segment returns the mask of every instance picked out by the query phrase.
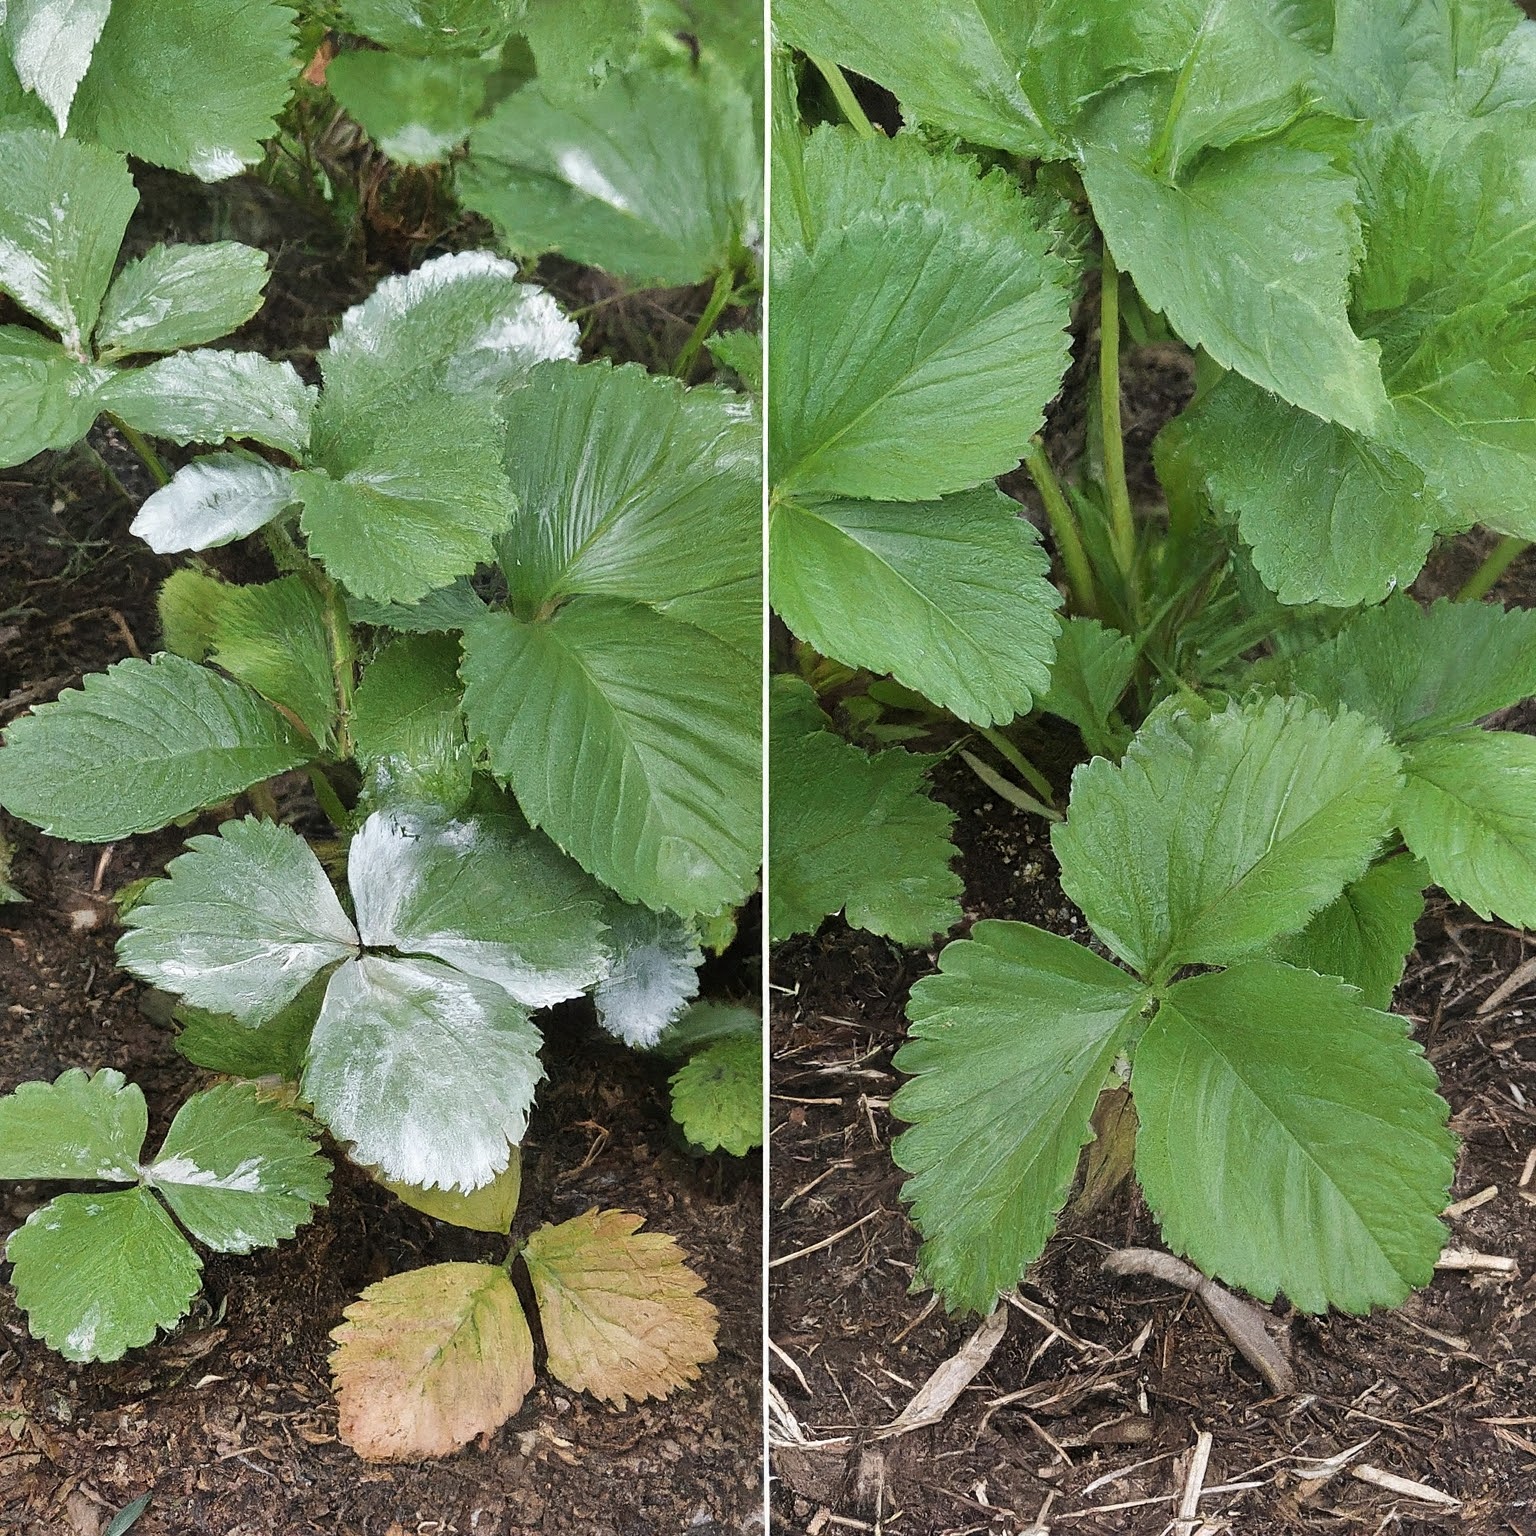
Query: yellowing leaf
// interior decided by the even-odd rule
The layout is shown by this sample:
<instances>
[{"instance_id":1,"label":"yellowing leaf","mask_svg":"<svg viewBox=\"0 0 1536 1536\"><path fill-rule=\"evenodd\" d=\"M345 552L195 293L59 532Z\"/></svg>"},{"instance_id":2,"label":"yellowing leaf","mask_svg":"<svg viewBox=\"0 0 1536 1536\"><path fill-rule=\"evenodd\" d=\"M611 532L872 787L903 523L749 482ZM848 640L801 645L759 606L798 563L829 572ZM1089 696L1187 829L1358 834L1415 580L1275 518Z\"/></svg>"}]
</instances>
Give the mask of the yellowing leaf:
<instances>
[{"instance_id":1,"label":"yellowing leaf","mask_svg":"<svg viewBox=\"0 0 1536 1536\"><path fill-rule=\"evenodd\" d=\"M520 1199L521 1177L520 1147L512 1147L510 1165L489 1183L467 1194L456 1190L411 1185L380 1178L380 1182L408 1206L433 1218L474 1230L505 1234L509 1232Z\"/></svg>"},{"instance_id":2,"label":"yellowing leaf","mask_svg":"<svg viewBox=\"0 0 1536 1536\"><path fill-rule=\"evenodd\" d=\"M331 1334L338 1347L331 1356L333 1383L340 1409L340 1437L367 1461L405 1461L449 1454L482 1433L494 1431L520 1407L534 1380L532 1337L512 1282L500 1267L471 1263L444 1263L393 1276L367 1288L345 1313L346 1321Z\"/></svg>"},{"instance_id":3,"label":"yellowing leaf","mask_svg":"<svg viewBox=\"0 0 1536 1536\"><path fill-rule=\"evenodd\" d=\"M715 1358L716 1309L700 1294L704 1281L687 1266L677 1242L662 1233L637 1234L644 1218L629 1212L592 1210L568 1222L540 1227L529 1239L523 1252L539 1307L550 1372L572 1390L585 1390L624 1409L628 1399L660 1398L698 1377L698 1366Z\"/></svg>"}]
</instances>

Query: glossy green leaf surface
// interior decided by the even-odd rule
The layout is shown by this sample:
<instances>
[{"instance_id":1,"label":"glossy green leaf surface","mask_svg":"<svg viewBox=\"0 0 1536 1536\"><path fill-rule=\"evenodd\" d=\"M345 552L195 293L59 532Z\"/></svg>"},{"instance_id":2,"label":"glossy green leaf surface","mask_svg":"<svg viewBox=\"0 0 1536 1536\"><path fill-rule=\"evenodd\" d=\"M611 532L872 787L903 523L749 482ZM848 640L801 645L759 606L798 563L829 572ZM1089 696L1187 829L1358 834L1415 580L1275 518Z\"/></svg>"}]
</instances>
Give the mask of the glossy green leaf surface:
<instances>
[{"instance_id":1,"label":"glossy green leaf surface","mask_svg":"<svg viewBox=\"0 0 1536 1536\"><path fill-rule=\"evenodd\" d=\"M269 275L266 252L236 242L224 241L198 245L157 245L144 256L124 266L108 290L95 331L97 356L107 362L135 354L167 353L217 340L238 329L259 310Z\"/></svg>"},{"instance_id":2,"label":"glossy green leaf surface","mask_svg":"<svg viewBox=\"0 0 1536 1536\"><path fill-rule=\"evenodd\" d=\"M387 52L359 50L341 54L327 66L326 85L335 99L390 159L402 165L430 165L440 163L469 135L483 109L494 66L481 61L449 57L418 58Z\"/></svg>"},{"instance_id":3,"label":"glossy green leaf surface","mask_svg":"<svg viewBox=\"0 0 1536 1536\"><path fill-rule=\"evenodd\" d=\"M460 704L458 673L460 649L457 639L444 633L400 636L378 652L368 665L354 694L351 727L355 755L365 774L364 796L372 806L427 801L453 812L463 804L471 789L472 761Z\"/></svg>"},{"instance_id":4,"label":"glossy green leaf surface","mask_svg":"<svg viewBox=\"0 0 1536 1536\"><path fill-rule=\"evenodd\" d=\"M50 448L70 448L87 434L101 408L99 392L107 371L73 358L60 344L18 325L0 328L0 466L18 465Z\"/></svg>"}]
</instances>

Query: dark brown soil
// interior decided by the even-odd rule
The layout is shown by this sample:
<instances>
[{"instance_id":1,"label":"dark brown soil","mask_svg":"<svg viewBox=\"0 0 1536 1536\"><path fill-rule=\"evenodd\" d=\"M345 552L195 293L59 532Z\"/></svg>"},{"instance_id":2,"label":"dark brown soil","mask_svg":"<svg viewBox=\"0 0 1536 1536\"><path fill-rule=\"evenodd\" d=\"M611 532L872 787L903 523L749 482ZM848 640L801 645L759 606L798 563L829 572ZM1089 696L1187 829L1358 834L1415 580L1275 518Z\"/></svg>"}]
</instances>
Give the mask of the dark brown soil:
<instances>
[{"instance_id":1,"label":"dark brown soil","mask_svg":"<svg viewBox=\"0 0 1536 1536\"><path fill-rule=\"evenodd\" d=\"M329 1333L360 1289L390 1273L442 1260L502 1257L496 1242L418 1216L340 1160L331 1204L294 1241L247 1258L210 1257L194 1314L170 1336L112 1366L72 1366L31 1338L6 1286L0 1285L0 1536L98 1536L117 1511L146 1492L152 1497L134 1536L297 1536L308 1531L363 1536L510 1536L527 1532L644 1536L654 1532L744 1533L761 1529L761 1183L758 1159L692 1158L669 1123L665 1068L643 1061L596 1030L583 1004L549 1021L545 1084L525 1148L524 1196L517 1232L597 1206L631 1209L680 1241L720 1313L719 1356L692 1390L620 1413L543 1378L507 1426L456 1456L422 1466L368 1467L338 1441L328 1375ZM139 1011L140 987L114 967L111 891L160 869L192 828L99 849L54 842L0 815L0 831L19 847L12 878L30 902L0 908L0 1092L73 1066L115 1066L145 1088L157 1137L182 1099L211 1079L176 1056L166 1031ZM111 431L97 429L90 451L0 472L0 725L111 660L155 648L154 590L170 568L128 535L127 524L150 482ZM339 313L381 276L364 250L246 181L186 206L186 183L151 176L136 239L240 237L274 250L280 277L247 338L308 368ZM733 996L754 996L753 938L747 934L706 983ZM0 1187L0 1240L51 1192L40 1185ZM698 311L697 295L674 295L684 334ZM302 790L293 785L279 804L300 811ZM588 341L617 351L612 329ZM251 556L220 555L231 570Z\"/></svg>"}]
</instances>

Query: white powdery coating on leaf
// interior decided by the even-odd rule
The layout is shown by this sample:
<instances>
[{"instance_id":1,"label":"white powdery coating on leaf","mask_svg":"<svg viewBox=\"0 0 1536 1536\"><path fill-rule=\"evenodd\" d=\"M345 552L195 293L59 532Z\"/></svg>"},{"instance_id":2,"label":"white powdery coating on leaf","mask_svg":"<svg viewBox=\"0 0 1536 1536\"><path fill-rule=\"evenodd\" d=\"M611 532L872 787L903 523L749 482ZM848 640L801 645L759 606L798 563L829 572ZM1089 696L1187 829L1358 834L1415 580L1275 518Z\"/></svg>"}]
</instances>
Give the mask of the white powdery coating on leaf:
<instances>
[{"instance_id":1,"label":"white powdery coating on leaf","mask_svg":"<svg viewBox=\"0 0 1536 1536\"><path fill-rule=\"evenodd\" d=\"M247 1158L228 1174L220 1175L200 1167L189 1157L181 1155L153 1164L145 1170L146 1179L154 1183L170 1183L244 1193L261 1193L265 1190L262 1158Z\"/></svg>"},{"instance_id":2,"label":"white powdery coating on leaf","mask_svg":"<svg viewBox=\"0 0 1536 1536\"><path fill-rule=\"evenodd\" d=\"M72 101L85 74L111 8L109 0L74 0L65 6L37 0L20 0L10 21L13 62L20 84L37 95L53 114L60 134L65 134ZM0 0L0 23L7 21L7 5Z\"/></svg>"},{"instance_id":3,"label":"white powdery coating on leaf","mask_svg":"<svg viewBox=\"0 0 1536 1536\"><path fill-rule=\"evenodd\" d=\"M692 928L673 915L632 906L611 914L609 942L615 954L610 973L593 992L601 1027L639 1049L654 1046L665 1029L680 1017L699 990L698 969L704 957Z\"/></svg>"},{"instance_id":4,"label":"white powdery coating on leaf","mask_svg":"<svg viewBox=\"0 0 1536 1536\"><path fill-rule=\"evenodd\" d=\"M514 263L482 249L436 257L409 273L387 277L381 281L367 299L345 311L329 348L336 353L350 346L376 353L392 322L401 320L429 298L459 283L482 278L496 278L516 285L520 271Z\"/></svg>"},{"instance_id":5,"label":"white powdery coating on leaf","mask_svg":"<svg viewBox=\"0 0 1536 1536\"><path fill-rule=\"evenodd\" d=\"M586 150L574 146L556 152L555 157L560 172L571 185L586 195L621 212L631 212L631 206L627 198L611 183Z\"/></svg>"},{"instance_id":6,"label":"white powdery coating on leaf","mask_svg":"<svg viewBox=\"0 0 1536 1536\"><path fill-rule=\"evenodd\" d=\"M69 1334L65 1342L66 1349L82 1357L89 1357L94 1349L98 1331L102 1318L102 1305L98 1302L91 1304L80 1321Z\"/></svg>"},{"instance_id":7,"label":"white powdery coating on leaf","mask_svg":"<svg viewBox=\"0 0 1536 1536\"><path fill-rule=\"evenodd\" d=\"M237 151L226 147L202 147L192 152L188 159L189 170L196 178L205 182L214 182L224 180L241 173L247 163Z\"/></svg>"},{"instance_id":8,"label":"white powdery coating on leaf","mask_svg":"<svg viewBox=\"0 0 1536 1536\"><path fill-rule=\"evenodd\" d=\"M255 532L283 511L293 500L291 472L250 455L216 454L191 462L143 503L129 530L159 554L207 550Z\"/></svg>"}]
</instances>

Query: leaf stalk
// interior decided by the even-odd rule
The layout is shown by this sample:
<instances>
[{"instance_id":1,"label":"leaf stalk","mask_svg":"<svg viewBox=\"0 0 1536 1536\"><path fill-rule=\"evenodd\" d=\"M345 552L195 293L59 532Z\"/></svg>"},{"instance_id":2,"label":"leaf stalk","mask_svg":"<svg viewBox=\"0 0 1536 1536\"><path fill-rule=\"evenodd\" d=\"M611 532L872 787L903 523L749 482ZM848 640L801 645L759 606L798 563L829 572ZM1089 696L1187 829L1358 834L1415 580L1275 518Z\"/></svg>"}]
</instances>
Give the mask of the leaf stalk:
<instances>
[{"instance_id":1,"label":"leaf stalk","mask_svg":"<svg viewBox=\"0 0 1536 1536\"><path fill-rule=\"evenodd\" d=\"M1034 436L1026 449L1024 463L1041 497L1056 545L1061 558L1074 610L1088 616L1097 615L1097 600L1091 566L1075 518L1039 436Z\"/></svg>"}]
</instances>

